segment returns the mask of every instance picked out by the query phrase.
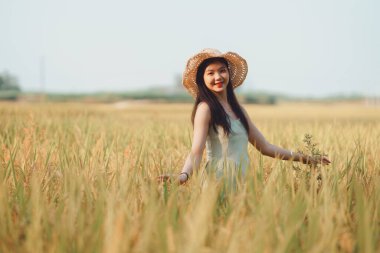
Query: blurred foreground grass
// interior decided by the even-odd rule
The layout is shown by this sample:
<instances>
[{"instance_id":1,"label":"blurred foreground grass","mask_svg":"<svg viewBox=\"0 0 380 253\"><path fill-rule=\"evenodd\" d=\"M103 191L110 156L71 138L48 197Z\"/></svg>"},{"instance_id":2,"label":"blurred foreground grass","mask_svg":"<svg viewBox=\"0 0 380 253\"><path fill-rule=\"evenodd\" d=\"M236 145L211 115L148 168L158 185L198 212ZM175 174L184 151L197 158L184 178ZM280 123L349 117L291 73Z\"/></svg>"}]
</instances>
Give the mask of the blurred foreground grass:
<instances>
[{"instance_id":1,"label":"blurred foreground grass","mask_svg":"<svg viewBox=\"0 0 380 253\"><path fill-rule=\"evenodd\" d=\"M242 182L236 192L223 191L223 184L210 179L204 182L200 174L194 175L189 183L183 186L157 184L155 178L158 174L179 172L190 149L192 133L190 120L191 105L183 104L46 104L0 103L0 252L380 252L380 110L357 104L287 104L275 106L258 106L250 105L246 107L252 119L270 142L294 150L301 148L304 134L311 134L324 152L328 153L333 164L322 169L322 184L318 185L315 172L297 175L291 163L263 157L250 146L251 169L246 180Z\"/></svg>"}]
</instances>

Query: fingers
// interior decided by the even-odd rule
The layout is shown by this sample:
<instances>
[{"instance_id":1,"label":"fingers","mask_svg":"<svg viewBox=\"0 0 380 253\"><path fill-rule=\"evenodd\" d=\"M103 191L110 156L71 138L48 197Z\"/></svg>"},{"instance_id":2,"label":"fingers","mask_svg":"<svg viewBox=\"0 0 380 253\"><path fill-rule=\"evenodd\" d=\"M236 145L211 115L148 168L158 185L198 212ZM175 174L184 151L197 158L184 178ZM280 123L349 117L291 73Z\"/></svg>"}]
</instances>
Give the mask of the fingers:
<instances>
[{"instance_id":1,"label":"fingers","mask_svg":"<svg viewBox=\"0 0 380 253\"><path fill-rule=\"evenodd\" d=\"M177 184L185 184L187 181L187 177L184 178L180 176L176 175L161 175L156 178L156 179L158 183L170 183L174 180L175 181L179 183Z\"/></svg>"},{"instance_id":2,"label":"fingers","mask_svg":"<svg viewBox=\"0 0 380 253\"><path fill-rule=\"evenodd\" d=\"M331 162L327 157L323 156L313 156L308 158L310 159L306 162L310 165L315 166L319 164L325 165L329 165Z\"/></svg>"},{"instance_id":3,"label":"fingers","mask_svg":"<svg viewBox=\"0 0 380 253\"><path fill-rule=\"evenodd\" d=\"M327 165L331 163L331 162L327 157L323 157L322 160L322 164Z\"/></svg>"},{"instance_id":4,"label":"fingers","mask_svg":"<svg viewBox=\"0 0 380 253\"><path fill-rule=\"evenodd\" d=\"M159 183L170 182L171 182L171 176L169 175L161 175L156 178Z\"/></svg>"},{"instance_id":5,"label":"fingers","mask_svg":"<svg viewBox=\"0 0 380 253\"><path fill-rule=\"evenodd\" d=\"M328 165L332 162L326 157L320 157L322 158L318 158L315 162L317 164Z\"/></svg>"}]
</instances>

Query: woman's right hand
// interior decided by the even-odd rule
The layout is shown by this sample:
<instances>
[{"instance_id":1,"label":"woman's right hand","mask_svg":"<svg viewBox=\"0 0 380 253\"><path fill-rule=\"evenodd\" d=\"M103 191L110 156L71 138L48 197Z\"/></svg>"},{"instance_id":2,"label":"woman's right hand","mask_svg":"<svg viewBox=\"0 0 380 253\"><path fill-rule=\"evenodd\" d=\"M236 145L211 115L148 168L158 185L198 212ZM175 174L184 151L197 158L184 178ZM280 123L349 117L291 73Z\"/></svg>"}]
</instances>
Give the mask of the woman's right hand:
<instances>
[{"instance_id":1,"label":"woman's right hand","mask_svg":"<svg viewBox=\"0 0 380 253\"><path fill-rule=\"evenodd\" d=\"M174 175L172 174L165 174L157 177L157 181L160 183L162 183L166 182L171 183L173 179L174 180L179 184L183 184L187 182L188 178L189 177L185 174Z\"/></svg>"},{"instance_id":2,"label":"woman's right hand","mask_svg":"<svg viewBox=\"0 0 380 253\"><path fill-rule=\"evenodd\" d=\"M189 178L188 178L187 174L182 174L182 173L178 175L178 178L179 184L183 184L187 182Z\"/></svg>"}]
</instances>

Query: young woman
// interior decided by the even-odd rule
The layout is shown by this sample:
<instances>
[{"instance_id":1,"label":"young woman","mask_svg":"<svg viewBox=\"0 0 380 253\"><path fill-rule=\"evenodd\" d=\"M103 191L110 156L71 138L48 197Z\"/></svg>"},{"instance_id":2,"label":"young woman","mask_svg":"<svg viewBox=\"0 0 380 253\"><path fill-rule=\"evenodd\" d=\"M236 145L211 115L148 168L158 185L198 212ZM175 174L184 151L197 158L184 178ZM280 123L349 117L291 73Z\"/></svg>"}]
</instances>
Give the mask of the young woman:
<instances>
[{"instance_id":1,"label":"young woman","mask_svg":"<svg viewBox=\"0 0 380 253\"><path fill-rule=\"evenodd\" d=\"M193 140L191 150L177 179L181 183L185 183L190 177L194 169L199 169L204 149L206 147L207 160L206 171L215 173L218 178L225 174L232 175L240 174L244 176L249 164L249 159L247 150L248 142L264 155L277 158L308 163L318 163L327 164L331 162L325 157L315 158L293 152L269 143L253 123L244 109L239 103L234 93L234 89L242 84L246 77L248 70L247 62L240 56L232 52L222 53L215 49L205 49L189 59L183 75L183 85L195 99L192 115L193 130ZM162 176L160 180L167 180L168 176Z\"/></svg>"}]
</instances>

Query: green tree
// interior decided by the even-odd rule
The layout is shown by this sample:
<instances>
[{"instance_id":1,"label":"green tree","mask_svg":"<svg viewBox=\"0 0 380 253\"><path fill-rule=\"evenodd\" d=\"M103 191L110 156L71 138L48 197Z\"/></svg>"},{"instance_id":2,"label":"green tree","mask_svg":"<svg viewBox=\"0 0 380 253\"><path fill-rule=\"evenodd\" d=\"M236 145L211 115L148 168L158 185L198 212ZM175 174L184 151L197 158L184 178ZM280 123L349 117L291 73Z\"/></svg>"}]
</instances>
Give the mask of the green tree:
<instances>
[{"instance_id":1,"label":"green tree","mask_svg":"<svg viewBox=\"0 0 380 253\"><path fill-rule=\"evenodd\" d=\"M19 91L21 90L19 84L17 77L5 71L6 72L0 73L0 91Z\"/></svg>"}]
</instances>

